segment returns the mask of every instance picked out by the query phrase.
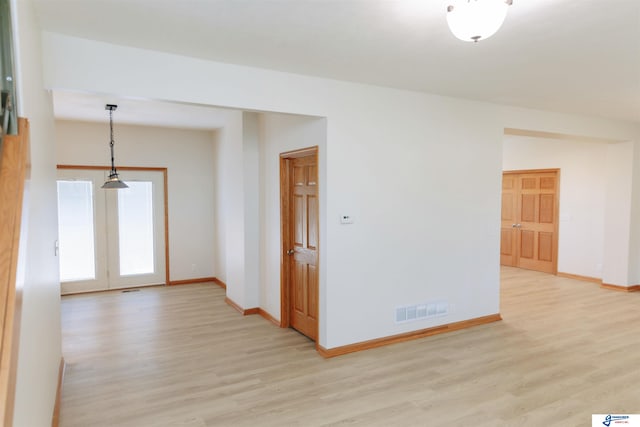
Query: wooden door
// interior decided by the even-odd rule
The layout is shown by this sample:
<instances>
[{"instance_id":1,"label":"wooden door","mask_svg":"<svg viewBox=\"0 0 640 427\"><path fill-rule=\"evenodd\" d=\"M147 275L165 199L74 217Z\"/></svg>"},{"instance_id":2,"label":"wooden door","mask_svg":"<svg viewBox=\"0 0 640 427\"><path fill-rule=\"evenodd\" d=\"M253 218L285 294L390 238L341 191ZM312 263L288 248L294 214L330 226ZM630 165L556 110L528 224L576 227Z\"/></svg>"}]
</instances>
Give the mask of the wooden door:
<instances>
[{"instance_id":1,"label":"wooden door","mask_svg":"<svg viewBox=\"0 0 640 427\"><path fill-rule=\"evenodd\" d=\"M319 243L317 150L288 153L293 157L283 159L285 176L283 178L285 184L283 206L283 268L284 285L283 312L284 326L290 326L315 341L318 335L318 247Z\"/></svg>"},{"instance_id":2,"label":"wooden door","mask_svg":"<svg viewBox=\"0 0 640 427\"><path fill-rule=\"evenodd\" d=\"M502 187L501 227L501 236L500 259L501 265L512 266L517 266L517 260L516 253L517 247L517 230L516 225L518 222L516 217L517 205L517 175L513 174L503 174Z\"/></svg>"},{"instance_id":3,"label":"wooden door","mask_svg":"<svg viewBox=\"0 0 640 427\"><path fill-rule=\"evenodd\" d=\"M558 180L559 170L545 170L543 171L521 171L507 172L503 173L501 243L501 264L518 267L555 274L557 270L558 224Z\"/></svg>"}]
</instances>

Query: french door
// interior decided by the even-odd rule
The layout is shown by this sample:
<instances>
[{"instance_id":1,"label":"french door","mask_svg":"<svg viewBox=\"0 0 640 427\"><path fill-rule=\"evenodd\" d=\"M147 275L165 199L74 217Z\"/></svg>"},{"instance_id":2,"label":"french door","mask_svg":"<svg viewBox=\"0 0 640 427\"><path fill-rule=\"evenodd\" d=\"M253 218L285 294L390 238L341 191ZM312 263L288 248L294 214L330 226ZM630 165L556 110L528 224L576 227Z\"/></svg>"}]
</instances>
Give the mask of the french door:
<instances>
[{"instance_id":1,"label":"french door","mask_svg":"<svg viewBox=\"0 0 640 427\"><path fill-rule=\"evenodd\" d=\"M140 171L128 170L121 174L129 189L101 189L109 171L90 169L59 169L57 185L58 194L59 250L61 285L61 293L65 294L160 284L165 284L164 175L162 171Z\"/></svg>"}]
</instances>

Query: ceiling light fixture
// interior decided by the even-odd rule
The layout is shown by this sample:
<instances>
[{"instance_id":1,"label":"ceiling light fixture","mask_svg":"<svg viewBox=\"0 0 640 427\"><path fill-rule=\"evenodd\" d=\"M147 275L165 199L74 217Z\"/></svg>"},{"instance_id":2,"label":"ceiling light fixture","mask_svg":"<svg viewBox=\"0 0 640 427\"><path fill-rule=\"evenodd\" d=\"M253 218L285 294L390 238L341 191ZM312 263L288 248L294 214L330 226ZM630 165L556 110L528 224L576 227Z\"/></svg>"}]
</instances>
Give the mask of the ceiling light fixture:
<instances>
[{"instance_id":1,"label":"ceiling light fixture","mask_svg":"<svg viewBox=\"0 0 640 427\"><path fill-rule=\"evenodd\" d=\"M115 166L114 159L114 148L113 125L113 111L117 110L117 105L107 104L104 108L109 111L110 125L110 141L111 163L111 170L108 178L101 188L108 189L115 189L128 188L127 184L120 180Z\"/></svg>"},{"instance_id":2,"label":"ceiling light fixture","mask_svg":"<svg viewBox=\"0 0 640 427\"><path fill-rule=\"evenodd\" d=\"M512 3L512 0L454 0L452 5L447 6L447 22L452 33L460 40L471 42L477 42L488 38L497 32L504 22L509 7Z\"/></svg>"}]
</instances>

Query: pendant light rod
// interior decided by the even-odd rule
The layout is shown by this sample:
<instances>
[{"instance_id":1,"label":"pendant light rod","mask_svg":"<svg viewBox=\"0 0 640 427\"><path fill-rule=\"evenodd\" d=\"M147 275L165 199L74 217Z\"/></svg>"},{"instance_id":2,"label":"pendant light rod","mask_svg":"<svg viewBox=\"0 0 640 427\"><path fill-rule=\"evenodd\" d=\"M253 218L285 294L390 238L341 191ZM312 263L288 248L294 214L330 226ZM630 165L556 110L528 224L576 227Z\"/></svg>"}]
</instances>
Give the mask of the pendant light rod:
<instances>
[{"instance_id":1,"label":"pendant light rod","mask_svg":"<svg viewBox=\"0 0 640 427\"><path fill-rule=\"evenodd\" d=\"M117 110L117 105L113 104L106 104L105 109L109 111L110 129L110 140L111 168L109 176L107 180L101 188L108 189L113 189L128 188L127 184L120 180L115 166L114 153L114 147L113 124L113 111Z\"/></svg>"},{"instance_id":2,"label":"pendant light rod","mask_svg":"<svg viewBox=\"0 0 640 427\"><path fill-rule=\"evenodd\" d=\"M105 108L107 110L109 110L110 128L110 142L111 164L111 173L117 173L115 166L114 155L114 148L113 125L113 111L117 110L117 105L111 104L107 104Z\"/></svg>"}]
</instances>

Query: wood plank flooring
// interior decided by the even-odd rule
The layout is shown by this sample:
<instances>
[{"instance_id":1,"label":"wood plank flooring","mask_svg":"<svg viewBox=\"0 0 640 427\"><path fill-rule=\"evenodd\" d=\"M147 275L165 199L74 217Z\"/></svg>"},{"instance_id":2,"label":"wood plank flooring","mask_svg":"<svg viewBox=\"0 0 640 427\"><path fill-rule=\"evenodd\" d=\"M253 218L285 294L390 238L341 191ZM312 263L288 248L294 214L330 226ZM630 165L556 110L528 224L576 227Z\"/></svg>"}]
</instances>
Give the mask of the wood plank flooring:
<instances>
[{"instance_id":1,"label":"wood plank flooring","mask_svg":"<svg viewBox=\"0 0 640 427\"><path fill-rule=\"evenodd\" d=\"M591 413L640 413L640 293L624 293L600 289L596 284L513 268L502 268L501 322L329 359L320 358L310 340L290 329L280 329L258 316L242 316L224 303L224 290L212 284L203 284L62 297L63 352L67 365L62 402L60 425L64 427L111 426L170 426L191 427L214 426L510 426L591 426Z\"/></svg>"}]
</instances>

